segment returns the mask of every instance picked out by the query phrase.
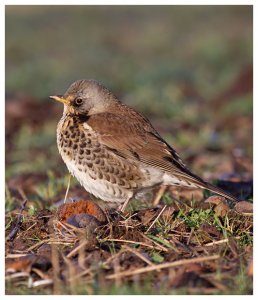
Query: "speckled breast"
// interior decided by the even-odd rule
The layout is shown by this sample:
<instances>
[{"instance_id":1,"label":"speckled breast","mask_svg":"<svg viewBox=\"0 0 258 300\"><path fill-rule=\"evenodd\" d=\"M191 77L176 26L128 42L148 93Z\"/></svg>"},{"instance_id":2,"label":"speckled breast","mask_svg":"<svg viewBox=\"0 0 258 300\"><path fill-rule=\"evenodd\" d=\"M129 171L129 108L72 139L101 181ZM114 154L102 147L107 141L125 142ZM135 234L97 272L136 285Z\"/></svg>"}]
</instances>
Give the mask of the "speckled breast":
<instances>
[{"instance_id":1,"label":"speckled breast","mask_svg":"<svg viewBox=\"0 0 258 300\"><path fill-rule=\"evenodd\" d=\"M99 143L99 135L90 127L86 123L82 123L78 118L74 117L64 116L59 122L57 130L57 142L59 151L71 174L76 177L86 190L102 200L117 202L123 202L132 197L142 186L142 177L136 165L132 164L116 155L109 149Z\"/></svg>"}]
</instances>

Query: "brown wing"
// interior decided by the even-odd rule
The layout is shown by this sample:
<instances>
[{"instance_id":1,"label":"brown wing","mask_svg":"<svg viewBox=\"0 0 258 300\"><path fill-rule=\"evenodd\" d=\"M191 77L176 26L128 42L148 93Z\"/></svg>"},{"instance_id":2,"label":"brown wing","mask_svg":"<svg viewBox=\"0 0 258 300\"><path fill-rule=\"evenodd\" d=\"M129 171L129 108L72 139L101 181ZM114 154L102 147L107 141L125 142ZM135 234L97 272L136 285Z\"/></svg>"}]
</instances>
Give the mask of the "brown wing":
<instances>
[{"instance_id":1,"label":"brown wing","mask_svg":"<svg viewBox=\"0 0 258 300\"><path fill-rule=\"evenodd\" d=\"M91 116L87 122L90 127L99 134L99 142L109 148L114 149L116 153L124 158L138 160L142 163L152 167L158 168L166 172L194 180L201 181L203 182L202 179L191 173L184 164L174 149L165 142L146 119L137 114L137 118L131 118L127 116L122 116L110 113L102 113Z\"/></svg>"}]
</instances>

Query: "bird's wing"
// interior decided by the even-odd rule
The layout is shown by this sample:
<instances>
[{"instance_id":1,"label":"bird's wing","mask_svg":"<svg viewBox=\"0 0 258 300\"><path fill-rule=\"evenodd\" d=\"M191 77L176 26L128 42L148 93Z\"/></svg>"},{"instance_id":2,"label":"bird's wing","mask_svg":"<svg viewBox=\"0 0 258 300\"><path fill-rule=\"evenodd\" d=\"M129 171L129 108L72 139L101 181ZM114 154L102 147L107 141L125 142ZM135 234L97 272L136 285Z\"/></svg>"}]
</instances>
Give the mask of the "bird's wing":
<instances>
[{"instance_id":1,"label":"bird's wing","mask_svg":"<svg viewBox=\"0 0 258 300\"><path fill-rule=\"evenodd\" d=\"M180 177L181 176L186 179L188 178L192 181L202 181L202 179L191 173L182 161L175 150L164 141L147 120L142 117L142 119L133 118L110 113L102 113L91 116L86 123L99 135L99 142L109 148L113 149L116 154L127 159L134 159L145 165L163 170L164 172L171 173Z\"/></svg>"}]
</instances>

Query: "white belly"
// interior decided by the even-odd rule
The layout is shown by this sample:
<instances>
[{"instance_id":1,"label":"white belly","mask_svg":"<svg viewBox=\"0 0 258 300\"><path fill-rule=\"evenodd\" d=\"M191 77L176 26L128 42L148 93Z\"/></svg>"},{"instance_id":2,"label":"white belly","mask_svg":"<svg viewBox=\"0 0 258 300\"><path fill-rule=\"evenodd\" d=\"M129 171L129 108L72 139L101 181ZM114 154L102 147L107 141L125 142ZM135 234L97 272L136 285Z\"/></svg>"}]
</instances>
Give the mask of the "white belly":
<instances>
[{"instance_id":1,"label":"white belly","mask_svg":"<svg viewBox=\"0 0 258 300\"><path fill-rule=\"evenodd\" d=\"M101 199L105 201L121 203L125 202L129 198L133 197L133 193L128 190L125 192L115 185L110 183L106 180L94 179L90 176L89 172L81 171L78 168L78 167L74 161L69 159L69 160L64 156L62 156L70 173L73 175L88 192L96 197Z\"/></svg>"}]
</instances>

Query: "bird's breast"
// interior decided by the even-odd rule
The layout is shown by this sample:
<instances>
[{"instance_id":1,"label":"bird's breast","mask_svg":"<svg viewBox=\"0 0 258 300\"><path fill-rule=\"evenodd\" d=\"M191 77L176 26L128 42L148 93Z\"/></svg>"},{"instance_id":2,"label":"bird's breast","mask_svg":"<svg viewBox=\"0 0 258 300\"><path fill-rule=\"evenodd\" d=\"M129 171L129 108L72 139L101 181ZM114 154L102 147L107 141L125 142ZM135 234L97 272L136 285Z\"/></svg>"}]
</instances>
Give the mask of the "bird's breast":
<instances>
[{"instance_id":1,"label":"bird's breast","mask_svg":"<svg viewBox=\"0 0 258 300\"><path fill-rule=\"evenodd\" d=\"M57 134L57 142L59 151L71 174L77 178L87 191L104 200L109 201L123 202L134 194L138 190L142 188L143 180L143 174L135 164L116 155L115 152L99 142L99 136L87 123L79 124L74 119L61 119L58 125Z\"/></svg>"}]
</instances>

